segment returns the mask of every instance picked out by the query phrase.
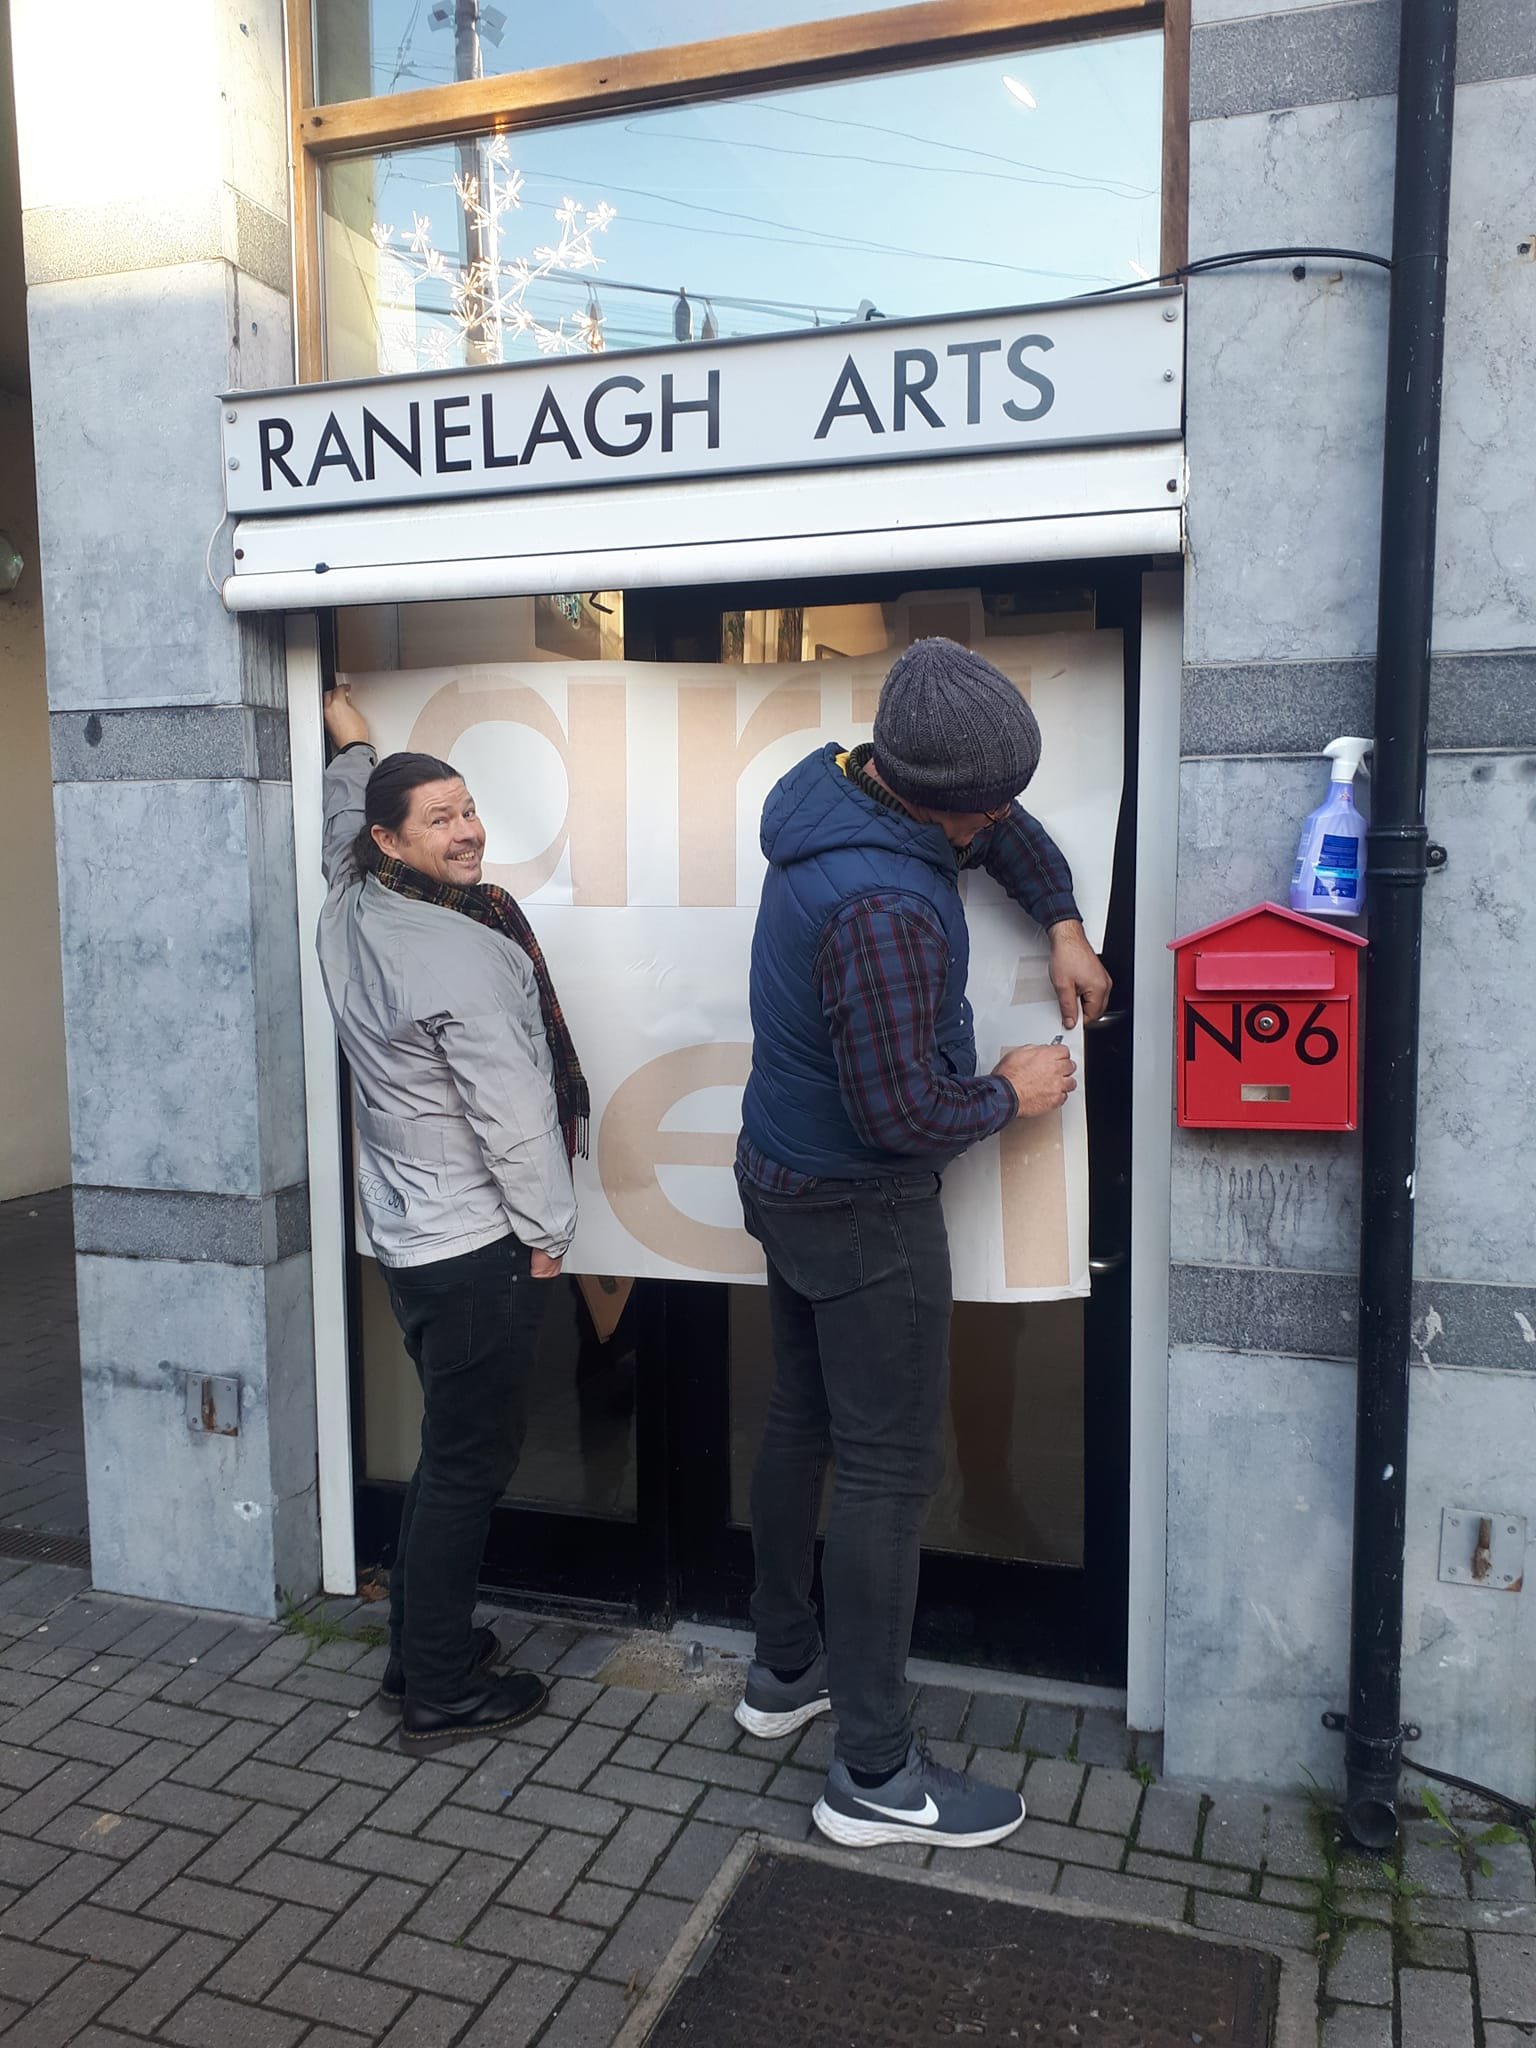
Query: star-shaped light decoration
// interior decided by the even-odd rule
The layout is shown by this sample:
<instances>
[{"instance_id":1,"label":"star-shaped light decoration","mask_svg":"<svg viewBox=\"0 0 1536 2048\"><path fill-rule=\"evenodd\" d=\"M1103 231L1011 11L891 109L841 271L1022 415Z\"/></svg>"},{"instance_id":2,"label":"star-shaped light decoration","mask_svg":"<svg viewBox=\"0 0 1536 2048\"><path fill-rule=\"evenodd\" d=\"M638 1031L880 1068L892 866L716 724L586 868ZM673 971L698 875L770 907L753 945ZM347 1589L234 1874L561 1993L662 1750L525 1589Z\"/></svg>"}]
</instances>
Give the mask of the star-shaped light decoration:
<instances>
[{"instance_id":1,"label":"star-shaped light decoration","mask_svg":"<svg viewBox=\"0 0 1536 2048\"><path fill-rule=\"evenodd\" d=\"M379 251L391 253L412 289L433 280L448 284L449 308L429 313L417 344L418 367L433 368L506 360L508 348L526 336L543 355L602 352L604 318L595 293L589 292L588 307L553 324L540 319L525 302L530 288L554 274L596 272L602 262L594 243L618 215L606 200L590 207L568 195L553 211L560 239L536 247L530 255L502 256L501 245L505 216L521 209L525 178L511 159L509 139L499 135L478 144L479 170L457 172L452 185L463 217L467 255L449 254L433 238L430 216L413 211L411 231L402 235L389 225L374 222L371 236Z\"/></svg>"}]
</instances>

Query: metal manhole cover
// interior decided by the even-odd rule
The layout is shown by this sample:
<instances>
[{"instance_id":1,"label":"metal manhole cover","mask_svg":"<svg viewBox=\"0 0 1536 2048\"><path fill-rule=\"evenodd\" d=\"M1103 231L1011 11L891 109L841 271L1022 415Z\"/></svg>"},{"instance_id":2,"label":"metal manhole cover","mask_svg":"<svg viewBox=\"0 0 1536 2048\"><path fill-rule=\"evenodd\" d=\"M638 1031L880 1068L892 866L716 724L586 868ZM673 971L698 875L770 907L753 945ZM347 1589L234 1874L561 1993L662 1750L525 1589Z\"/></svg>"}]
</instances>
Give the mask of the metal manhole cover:
<instances>
[{"instance_id":1,"label":"metal manhole cover","mask_svg":"<svg viewBox=\"0 0 1536 2048\"><path fill-rule=\"evenodd\" d=\"M1272 2036L1280 1967L1270 1955L1125 1923L1077 1917L789 1856L758 1854L725 1905L712 1934L645 2039L654 2048L873 2048L946 2041L1028 2044L1028 2048L1265 2048Z\"/></svg>"},{"instance_id":2,"label":"metal manhole cover","mask_svg":"<svg viewBox=\"0 0 1536 2048\"><path fill-rule=\"evenodd\" d=\"M81 1537L13 1527L0 1529L0 1558L58 1564L90 1570L91 1561L89 1540Z\"/></svg>"}]
</instances>

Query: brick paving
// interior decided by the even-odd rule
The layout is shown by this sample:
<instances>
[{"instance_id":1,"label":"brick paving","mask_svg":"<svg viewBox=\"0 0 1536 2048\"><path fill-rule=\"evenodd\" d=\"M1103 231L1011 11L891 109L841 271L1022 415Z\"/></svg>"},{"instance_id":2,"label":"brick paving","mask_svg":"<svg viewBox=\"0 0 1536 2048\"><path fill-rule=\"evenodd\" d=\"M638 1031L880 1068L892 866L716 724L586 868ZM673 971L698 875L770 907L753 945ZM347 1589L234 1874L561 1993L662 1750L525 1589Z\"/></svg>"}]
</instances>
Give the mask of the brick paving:
<instances>
[{"instance_id":1,"label":"brick paving","mask_svg":"<svg viewBox=\"0 0 1536 2048\"><path fill-rule=\"evenodd\" d=\"M425 1761L403 1756L374 1690L384 1653L365 1638L375 1611L334 1602L307 1634L97 1595L78 1571L0 1559L0 2048L129 2048L137 2042L208 2048L605 2048L744 1831L801 1840L830 1748L825 1719L783 1745L743 1737L716 1697L679 1675L671 1692L600 1682L617 1639L500 1611L491 1616L508 1646L550 1672L549 1708L507 1742L480 1741ZM892 1862L1252 1939L1320 1957L1319 2048L1509 2048L1536 2039L1536 1876L1528 1842L1482 1842L1483 1824L1409 1823L1400 1860L1390 1866L1343 1853L1301 1798L1156 1783L1156 1756L1109 1714L934 1685L918 1696L937 1754L1025 1791L1031 1817L1008 1843L980 1853L882 1851Z\"/></svg>"},{"instance_id":2,"label":"brick paving","mask_svg":"<svg viewBox=\"0 0 1536 2048\"><path fill-rule=\"evenodd\" d=\"M0 1203L0 1527L84 1537L87 1517L71 1194L65 1189Z\"/></svg>"}]
</instances>

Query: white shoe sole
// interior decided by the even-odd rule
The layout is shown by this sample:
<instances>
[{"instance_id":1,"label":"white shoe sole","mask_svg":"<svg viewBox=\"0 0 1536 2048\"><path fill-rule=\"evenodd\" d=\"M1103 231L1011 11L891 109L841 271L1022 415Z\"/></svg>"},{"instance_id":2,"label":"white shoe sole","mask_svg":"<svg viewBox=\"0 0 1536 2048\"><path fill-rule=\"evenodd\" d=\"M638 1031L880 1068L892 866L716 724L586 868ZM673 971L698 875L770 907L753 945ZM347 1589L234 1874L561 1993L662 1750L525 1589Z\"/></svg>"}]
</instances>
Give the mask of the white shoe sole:
<instances>
[{"instance_id":1,"label":"white shoe sole","mask_svg":"<svg viewBox=\"0 0 1536 2048\"><path fill-rule=\"evenodd\" d=\"M734 1720L747 1732L762 1739L779 1739L795 1732L831 1708L828 1694L822 1694L799 1708L775 1713L753 1708L743 1699L734 1708Z\"/></svg>"},{"instance_id":2,"label":"white shoe sole","mask_svg":"<svg viewBox=\"0 0 1536 2048\"><path fill-rule=\"evenodd\" d=\"M813 1809L813 1820L822 1833L841 1846L858 1848L911 1843L956 1849L979 1848L994 1844L1013 1834L1023 1821L1025 1814L1021 1809L1017 1819L995 1829L962 1833L946 1833L935 1828L887 1821L866 1821L850 1817L832 1808L823 1797Z\"/></svg>"}]
</instances>

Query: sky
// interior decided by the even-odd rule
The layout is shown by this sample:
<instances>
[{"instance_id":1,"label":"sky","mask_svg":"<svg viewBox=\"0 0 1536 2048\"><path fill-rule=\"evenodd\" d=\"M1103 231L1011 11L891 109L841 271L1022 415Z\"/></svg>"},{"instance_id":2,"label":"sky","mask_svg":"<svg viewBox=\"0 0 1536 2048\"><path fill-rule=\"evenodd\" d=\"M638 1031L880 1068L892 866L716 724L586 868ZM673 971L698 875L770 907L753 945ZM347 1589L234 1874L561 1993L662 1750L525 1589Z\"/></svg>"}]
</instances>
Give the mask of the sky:
<instances>
[{"instance_id":1,"label":"sky","mask_svg":"<svg viewBox=\"0 0 1536 2048\"><path fill-rule=\"evenodd\" d=\"M480 69L493 75L803 24L835 16L852 16L915 0L560 0L556 6L545 0L480 0ZM456 77L455 0L328 0L317 0L316 25L322 98L339 98L404 91L451 81ZM367 49L360 48L359 33L366 22Z\"/></svg>"},{"instance_id":2,"label":"sky","mask_svg":"<svg viewBox=\"0 0 1536 2048\"><path fill-rule=\"evenodd\" d=\"M512 136L505 170L522 173L521 206L502 218L501 255L505 262L560 240L554 208L567 198L614 215L590 240L599 267L535 280L525 305L547 327L589 309L592 285L608 349L672 341L676 292L687 289L697 339L708 299L720 335L775 332L850 318L866 303L890 317L1024 305L1131 281L1157 269L1161 38L1155 34L989 56L926 70L771 92L713 105L662 109ZM443 143L382 158L375 171L374 216L403 246L419 216L431 225L423 239L454 265L463 258L463 214L453 189L458 147ZM417 288L422 328L449 328L445 283L429 278ZM532 336L508 337L509 360L535 352ZM665 0L669 26L703 8ZM417 24L416 42L452 45ZM1031 108L1003 81L1024 87Z\"/></svg>"}]
</instances>

